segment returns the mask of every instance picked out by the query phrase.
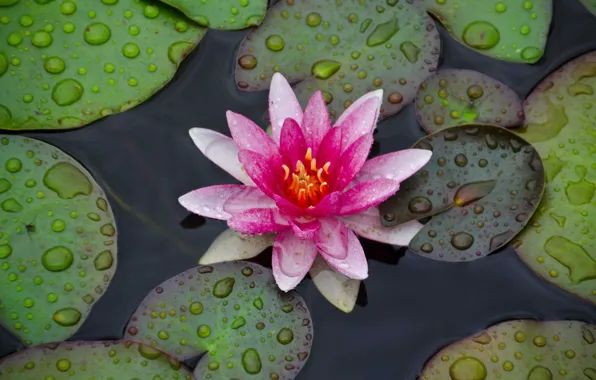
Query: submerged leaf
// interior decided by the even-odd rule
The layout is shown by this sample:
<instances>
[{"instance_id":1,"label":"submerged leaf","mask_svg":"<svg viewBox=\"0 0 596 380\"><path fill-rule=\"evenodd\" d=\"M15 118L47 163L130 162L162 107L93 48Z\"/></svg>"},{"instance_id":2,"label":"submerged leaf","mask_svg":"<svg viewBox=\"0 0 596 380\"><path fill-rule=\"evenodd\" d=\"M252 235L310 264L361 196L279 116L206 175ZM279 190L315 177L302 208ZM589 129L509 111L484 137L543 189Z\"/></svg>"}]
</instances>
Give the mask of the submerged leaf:
<instances>
[{"instance_id":1,"label":"submerged leaf","mask_svg":"<svg viewBox=\"0 0 596 380\"><path fill-rule=\"evenodd\" d=\"M416 110L419 121L424 129L430 133L446 128L458 125L473 124L490 124L505 127L518 126L523 120L522 102L515 92L502 83L481 73L470 70L442 69L422 83L416 98Z\"/></svg>"},{"instance_id":2,"label":"submerged leaf","mask_svg":"<svg viewBox=\"0 0 596 380\"><path fill-rule=\"evenodd\" d=\"M349 278L331 268L319 254L315 259L309 272L314 284L323 296L333 305L339 309L347 313L351 312L355 305L360 287L361 281Z\"/></svg>"},{"instance_id":3,"label":"submerged leaf","mask_svg":"<svg viewBox=\"0 0 596 380\"><path fill-rule=\"evenodd\" d=\"M491 57L507 61L526 63L534 63L542 57L546 45L548 33L552 17L552 0L534 0L530 1L514 0L501 0L497 1L475 0L454 1L436 0L422 0L423 4L430 13L437 17L450 33L452 37L461 43L481 53Z\"/></svg>"},{"instance_id":4,"label":"submerged leaf","mask_svg":"<svg viewBox=\"0 0 596 380\"><path fill-rule=\"evenodd\" d=\"M205 266L200 266L182 273L164 282L148 295L134 314L128 326L126 338L146 342L159 348L182 360L207 352L201 359L194 372L197 379L245 379L251 376L284 380L294 379L305 364L310 352L313 336L313 330L309 312L302 298L294 291L282 292L277 288L270 270L249 262L236 262Z\"/></svg>"},{"instance_id":5,"label":"submerged leaf","mask_svg":"<svg viewBox=\"0 0 596 380\"><path fill-rule=\"evenodd\" d=\"M535 149L520 137L504 128L488 125L470 125L447 128L423 138L415 144L413 148L433 150L433 156L430 162L413 176L402 182L399 192L380 206L382 224L389 226L394 226L410 220L434 216L410 242L410 249L423 256L442 261L466 261L483 257L505 245L522 229L533 214L542 196L544 185L544 171L541 160Z\"/></svg>"},{"instance_id":6,"label":"submerged leaf","mask_svg":"<svg viewBox=\"0 0 596 380\"><path fill-rule=\"evenodd\" d=\"M65 340L75 333L84 322L93 305L104 293L116 269L117 257L117 234L113 215L104 193L89 173L79 163L62 151L41 141L19 136L0 135L0 269L0 323L28 345Z\"/></svg>"},{"instance_id":7,"label":"submerged leaf","mask_svg":"<svg viewBox=\"0 0 596 380\"><path fill-rule=\"evenodd\" d=\"M69 129L81 127L105 116L127 110L142 102L165 85L173 76L178 66L204 35L204 29L165 5L145 0L96 1L18 1L0 8L7 24L2 23L2 39L0 43L0 129L28 130L43 129Z\"/></svg>"},{"instance_id":8,"label":"submerged leaf","mask_svg":"<svg viewBox=\"0 0 596 380\"><path fill-rule=\"evenodd\" d=\"M596 52L591 52L573 60L547 77L530 95L525 103L526 123L524 128L516 131L520 136L533 144L543 159L547 180L545 195L536 214L514 244L520 257L539 275L564 289L596 304L596 89Z\"/></svg>"},{"instance_id":9,"label":"submerged leaf","mask_svg":"<svg viewBox=\"0 0 596 380\"><path fill-rule=\"evenodd\" d=\"M369 91L383 89L385 96L381 111L381 119L398 112L413 99L420 83L437 67L440 48L439 35L432 21L422 8L412 2L377 0L347 0L339 2L334 0L303 0L280 2L270 9L264 23L244 39L238 50L236 72L236 78L239 88L244 91L264 90L269 87L272 75L280 71L290 83L301 82L294 88L303 109L314 92L321 89L333 118L337 117L354 101Z\"/></svg>"}]
</instances>

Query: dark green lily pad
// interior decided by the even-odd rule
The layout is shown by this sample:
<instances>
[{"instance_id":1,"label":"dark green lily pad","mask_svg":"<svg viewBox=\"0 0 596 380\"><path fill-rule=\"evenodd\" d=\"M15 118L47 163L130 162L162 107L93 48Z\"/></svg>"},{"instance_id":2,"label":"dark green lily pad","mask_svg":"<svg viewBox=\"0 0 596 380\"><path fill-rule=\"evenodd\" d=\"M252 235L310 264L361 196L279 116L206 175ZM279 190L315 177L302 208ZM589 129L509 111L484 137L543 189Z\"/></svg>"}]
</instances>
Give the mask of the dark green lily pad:
<instances>
[{"instance_id":1,"label":"dark green lily pad","mask_svg":"<svg viewBox=\"0 0 596 380\"><path fill-rule=\"evenodd\" d=\"M589 11L596 15L596 0L580 0Z\"/></svg>"},{"instance_id":2,"label":"dark green lily pad","mask_svg":"<svg viewBox=\"0 0 596 380\"><path fill-rule=\"evenodd\" d=\"M8 380L43 380L87 379L100 380L135 379L174 380L193 380L192 373L177 360L154 348L140 343L119 341L111 342L67 342L47 344L27 349L6 357L0 360L0 378Z\"/></svg>"},{"instance_id":3,"label":"dark green lily pad","mask_svg":"<svg viewBox=\"0 0 596 380\"><path fill-rule=\"evenodd\" d=\"M108 115L127 110L144 101L161 88L172 78L179 64L201 39L205 30L168 6L145 0L64 1L16 1L0 7L0 27L2 31L0 42L0 129L28 130L45 129L68 129L77 128Z\"/></svg>"},{"instance_id":4,"label":"dark green lily pad","mask_svg":"<svg viewBox=\"0 0 596 380\"><path fill-rule=\"evenodd\" d=\"M469 261L485 256L504 246L523 228L539 204L544 188L544 171L541 159L535 149L523 139L506 129L489 125L471 125L447 128L419 140L412 148L433 150L433 157L419 172L402 183L399 191L380 206L381 221L384 226L393 226L412 220L434 216L411 241L409 248L425 257L445 261Z\"/></svg>"},{"instance_id":5,"label":"dark green lily pad","mask_svg":"<svg viewBox=\"0 0 596 380\"><path fill-rule=\"evenodd\" d=\"M148 295L134 314L127 328L126 338L140 340L159 348L181 360L204 353L193 374L199 379L272 379L289 380L295 378L306 362L312 345L313 331L309 312L303 299L294 290L286 293L279 290L269 269L247 262L232 262L194 268L184 272L164 282Z\"/></svg>"},{"instance_id":6,"label":"dark green lily pad","mask_svg":"<svg viewBox=\"0 0 596 380\"><path fill-rule=\"evenodd\" d=\"M421 84L415 102L418 119L424 129L430 133L449 127L470 124L490 124L505 127L517 126L524 120L522 103L515 92L502 83L481 73L470 70L442 69Z\"/></svg>"},{"instance_id":7,"label":"dark green lily pad","mask_svg":"<svg viewBox=\"0 0 596 380\"><path fill-rule=\"evenodd\" d=\"M437 17L450 33L454 39L484 55L507 61L526 63L534 63L542 57L546 44L553 11L552 0L501 0L497 1L475 0L460 1L442 0L421 0L424 5L430 13Z\"/></svg>"},{"instance_id":8,"label":"dark green lily pad","mask_svg":"<svg viewBox=\"0 0 596 380\"><path fill-rule=\"evenodd\" d=\"M0 135L0 323L28 345L65 340L75 333L85 320L95 302L103 295L116 269L117 259L117 234L112 211L103 192L87 170L64 152L46 143L25 137Z\"/></svg>"},{"instance_id":9,"label":"dark green lily pad","mask_svg":"<svg viewBox=\"0 0 596 380\"><path fill-rule=\"evenodd\" d=\"M420 377L425 380L492 380L503 379L530 380L579 379L591 380L596 379L596 326L577 321L542 322L527 320L517 320L498 324L476 335L450 345L437 353L426 365Z\"/></svg>"},{"instance_id":10,"label":"dark green lily pad","mask_svg":"<svg viewBox=\"0 0 596 380\"><path fill-rule=\"evenodd\" d=\"M200 26L204 27L228 30L238 30L261 24L266 14L268 4L268 0L162 0L163 2L172 6L184 12L188 17L197 22Z\"/></svg>"},{"instance_id":11,"label":"dark green lily pad","mask_svg":"<svg viewBox=\"0 0 596 380\"><path fill-rule=\"evenodd\" d=\"M537 212L523 232L517 238L514 245L520 257L539 275L568 291L596 304L596 52L590 52L568 63L547 77L530 95L525 103L526 123L525 128L515 130L520 136L533 144L543 159L547 180L545 194Z\"/></svg>"},{"instance_id":12,"label":"dark green lily pad","mask_svg":"<svg viewBox=\"0 0 596 380\"><path fill-rule=\"evenodd\" d=\"M292 83L300 82L295 88L298 99L304 108L315 91L321 90L328 105L332 118L339 116L351 103L369 91L384 89L385 98L381 110L381 119L396 113L413 100L420 83L437 68L440 50L439 35L432 20L419 5L404 1L386 0L302 0L281 2L269 9L267 17L260 27L245 37L238 50L235 77L241 91L254 91L268 89L274 72L280 72Z\"/></svg>"}]
</instances>

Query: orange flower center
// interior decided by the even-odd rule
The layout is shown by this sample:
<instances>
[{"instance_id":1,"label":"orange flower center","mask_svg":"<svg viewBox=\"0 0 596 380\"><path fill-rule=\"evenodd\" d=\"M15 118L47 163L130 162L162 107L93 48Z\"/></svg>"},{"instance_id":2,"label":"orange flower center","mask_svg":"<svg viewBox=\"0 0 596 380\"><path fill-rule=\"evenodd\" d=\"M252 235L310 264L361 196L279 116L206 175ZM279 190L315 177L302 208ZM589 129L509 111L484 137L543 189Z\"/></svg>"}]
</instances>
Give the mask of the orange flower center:
<instances>
[{"instance_id":1,"label":"orange flower center","mask_svg":"<svg viewBox=\"0 0 596 380\"><path fill-rule=\"evenodd\" d=\"M328 179L330 162L325 163L321 168L317 167L316 159L312 157L312 149L308 147L304 160L298 160L293 174L287 165L281 165L285 173L283 184L283 189L287 198L295 204L303 208L314 207L328 194L329 190Z\"/></svg>"}]
</instances>

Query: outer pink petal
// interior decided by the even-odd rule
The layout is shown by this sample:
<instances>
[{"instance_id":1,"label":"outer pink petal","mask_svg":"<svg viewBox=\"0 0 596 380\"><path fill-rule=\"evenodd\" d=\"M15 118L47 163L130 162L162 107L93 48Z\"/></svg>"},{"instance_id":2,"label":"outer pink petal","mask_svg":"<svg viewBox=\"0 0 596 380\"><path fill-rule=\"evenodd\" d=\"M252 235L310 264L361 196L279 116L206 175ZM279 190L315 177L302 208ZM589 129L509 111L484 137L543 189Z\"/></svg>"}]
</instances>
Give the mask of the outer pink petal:
<instances>
[{"instance_id":1,"label":"outer pink petal","mask_svg":"<svg viewBox=\"0 0 596 380\"><path fill-rule=\"evenodd\" d=\"M306 108L301 126L307 141L308 147L311 147L313 151L316 151L320 143L330 128L330 124L329 115L326 104L321 91L317 91L312 95Z\"/></svg>"},{"instance_id":2,"label":"outer pink petal","mask_svg":"<svg viewBox=\"0 0 596 380\"><path fill-rule=\"evenodd\" d=\"M391 179L396 181L401 182L414 174L428 162L432 155L432 151L420 149L409 149L395 152L372 158L366 162L354 179L353 184L369 181L374 179L383 178Z\"/></svg>"},{"instance_id":3,"label":"outer pink petal","mask_svg":"<svg viewBox=\"0 0 596 380\"><path fill-rule=\"evenodd\" d=\"M337 119L334 125L338 126L342 125L347 118L365 102L370 99L377 98L382 104L383 98L383 90L381 89L379 90L372 91L365 94L352 103Z\"/></svg>"},{"instance_id":4,"label":"outer pink petal","mask_svg":"<svg viewBox=\"0 0 596 380\"><path fill-rule=\"evenodd\" d=\"M413 237L423 228L422 224L415 220L390 228L383 227L380 222L380 216L378 207L374 207L357 214L339 217L351 229L359 235L365 238L383 243L400 246L408 246Z\"/></svg>"},{"instance_id":5,"label":"outer pink petal","mask_svg":"<svg viewBox=\"0 0 596 380\"><path fill-rule=\"evenodd\" d=\"M318 232L321 226L320 221L316 220L306 221L302 222L297 220L290 220L289 222L293 232L295 235L302 239L312 240L317 232Z\"/></svg>"},{"instance_id":6,"label":"outer pink petal","mask_svg":"<svg viewBox=\"0 0 596 380\"><path fill-rule=\"evenodd\" d=\"M246 187L228 198L223 207L225 212L232 215L236 213L244 212L244 211L252 209L277 208L275 201L269 197L256 187Z\"/></svg>"},{"instance_id":7,"label":"outer pink petal","mask_svg":"<svg viewBox=\"0 0 596 380\"><path fill-rule=\"evenodd\" d=\"M339 192L332 192L322 199L320 203L315 207L302 210L303 214L315 217L325 217L331 215L335 215L338 210L341 193Z\"/></svg>"},{"instance_id":8,"label":"outer pink petal","mask_svg":"<svg viewBox=\"0 0 596 380\"><path fill-rule=\"evenodd\" d=\"M336 166L341 153L342 128L331 128L328 132L323 138L315 154L319 167L322 167L325 163L329 162Z\"/></svg>"},{"instance_id":9,"label":"outer pink petal","mask_svg":"<svg viewBox=\"0 0 596 380\"><path fill-rule=\"evenodd\" d=\"M342 150L344 150L360 137L367 134L372 134L377 122L382 101L383 90L378 90L373 92L366 94L349 107L338 119L336 125L343 129L342 142Z\"/></svg>"},{"instance_id":10,"label":"outer pink petal","mask_svg":"<svg viewBox=\"0 0 596 380\"><path fill-rule=\"evenodd\" d=\"M276 161L281 165L281 159L278 146L267 134L266 132L248 118L227 110L226 114L227 120L233 139L241 150L246 149L257 153Z\"/></svg>"},{"instance_id":11,"label":"outer pink petal","mask_svg":"<svg viewBox=\"0 0 596 380\"><path fill-rule=\"evenodd\" d=\"M310 240L303 240L296 236L290 231L284 231L277 235L274 243L272 259L272 268L274 277L279 288L283 291L288 291L296 287L308 272L317 254L317 250L314 243Z\"/></svg>"},{"instance_id":12,"label":"outer pink petal","mask_svg":"<svg viewBox=\"0 0 596 380\"><path fill-rule=\"evenodd\" d=\"M196 214L211 218L223 220L227 220L232 216L224 210L224 205L228 199L241 192L245 189L250 188L244 185L228 184L230 185L217 185L198 189L190 192L178 198L179 203L188 210Z\"/></svg>"},{"instance_id":13,"label":"outer pink petal","mask_svg":"<svg viewBox=\"0 0 596 380\"><path fill-rule=\"evenodd\" d=\"M307 149L305 137L300 127L294 119L286 119L281 130L280 143L280 151L286 163L290 165L292 171L295 169L297 160L304 160Z\"/></svg>"},{"instance_id":14,"label":"outer pink petal","mask_svg":"<svg viewBox=\"0 0 596 380\"><path fill-rule=\"evenodd\" d=\"M368 266L364 251L356 235L350 230L348 230L348 253L346 258L342 259L337 259L331 256L321 253L324 259L335 269L342 274L353 279L361 280L368 277Z\"/></svg>"},{"instance_id":15,"label":"outer pink petal","mask_svg":"<svg viewBox=\"0 0 596 380\"><path fill-rule=\"evenodd\" d=\"M190 136L197 147L205 156L239 181L247 185L254 185L254 183L244 170L238 158L239 149L233 139L214 131L201 128L194 128L189 130Z\"/></svg>"},{"instance_id":16,"label":"outer pink petal","mask_svg":"<svg viewBox=\"0 0 596 380\"><path fill-rule=\"evenodd\" d=\"M331 186L334 191L341 191L349 184L360 170L366 161L373 141L372 134L367 134L362 136L357 140L347 149L343 153L340 158L337 166L332 171Z\"/></svg>"},{"instance_id":17,"label":"outer pink petal","mask_svg":"<svg viewBox=\"0 0 596 380\"><path fill-rule=\"evenodd\" d=\"M338 259L346 259L348 252L348 235L349 229L341 220L334 218L320 218L319 220L321 227L315 236L315 243L320 253Z\"/></svg>"},{"instance_id":18,"label":"outer pink petal","mask_svg":"<svg viewBox=\"0 0 596 380\"><path fill-rule=\"evenodd\" d=\"M274 193L277 194L280 190L277 175L281 176L281 167L277 168L271 166L267 158L255 152L247 150L241 150L237 156L244 167L247 173L259 189L268 196L272 197Z\"/></svg>"},{"instance_id":19,"label":"outer pink petal","mask_svg":"<svg viewBox=\"0 0 596 380\"><path fill-rule=\"evenodd\" d=\"M290 227L286 218L281 215L277 209L271 209L254 209L234 214L232 216L228 221L228 226L232 229L242 234L253 235L284 231Z\"/></svg>"},{"instance_id":20,"label":"outer pink petal","mask_svg":"<svg viewBox=\"0 0 596 380\"><path fill-rule=\"evenodd\" d=\"M283 75L279 73L275 73L272 78L269 94L269 112L272 129L272 137L274 141L279 143L280 137L281 129L286 118L292 118L300 125L302 124L303 112L301 107L291 87Z\"/></svg>"},{"instance_id":21,"label":"outer pink petal","mask_svg":"<svg viewBox=\"0 0 596 380\"><path fill-rule=\"evenodd\" d=\"M384 201L396 193L399 188L399 182L384 178L383 178L361 183L347 190L341 195L340 201L341 207L336 215L347 215L361 212L371 207L377 206Z\"/></svg>"}]
</instances>

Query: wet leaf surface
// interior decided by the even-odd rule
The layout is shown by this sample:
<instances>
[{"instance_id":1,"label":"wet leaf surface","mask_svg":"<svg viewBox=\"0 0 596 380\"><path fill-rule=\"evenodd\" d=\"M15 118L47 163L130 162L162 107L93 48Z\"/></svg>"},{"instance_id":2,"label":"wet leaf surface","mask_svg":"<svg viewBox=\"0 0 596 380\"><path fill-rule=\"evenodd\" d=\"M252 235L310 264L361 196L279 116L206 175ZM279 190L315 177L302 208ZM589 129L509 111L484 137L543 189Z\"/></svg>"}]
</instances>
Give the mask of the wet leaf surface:
<instances>
[{"instance_id":1,"label":"wet leaf surface","mask_svg":"<svg viewBox=\"0 0 596 380\"><path fill-rule=\"evenodd\" d=\"M591 52L573 60L544 79L528 98L524 106L527 117L525 128L515 131L535 146L543 159L547 180L545 195L536 214L523 232L516 240L516 249L521 258L537 273L549 281L596 304L596 93L596 52Z\"/></svg>"},{"instance_id":2,"label":"wet leaf surface","mask_svg":"<svg viewBox=\"0 0 596 380\"><path fill-rule=\"evenodd\" d=\"M410 249L425 257L445 261L469 261L485 256L502 247L522 229L534 212L541 198L544 186L544 170L540 158L534 148L518 136L501 127L486 125L449 127L420 140L412 147L433 150L433 156L428 164L413 176L402 182L400 190L380 206L381 222L386 226L394 226L410 220L434 216L410 242Z\"/></svg>"},{"instance_id":3,"label":"wet leaf surface","mask_svg":"<svg viewBox=\"0 0 596 380\"><path fill-rule=\"evenodd\" d=\"M447 0L422 0L423 4L431 14L435 15L457 41L481 53L491 57L507 61L526 63L534 63L542 57L546 44L552 16L553 5L551 0L504 0L496 1L474 0L451 1Z\"/></svg>"},{"instance_id":4,"label":"wet leaf surface","mask_svg":"<svg viewBox=\"0 0 596 380\"><path fill-rule=\"evenodd\" d=\"M71 342L53 343L31 348L0 359L0 378L14 380L28 380L35 379L54 380L91 378L95 380L130 379L179 380L193 380L192 374L177 360L150 346L134 342Z\"/></svg>"},{"instance_id":5,"label":"wet leaf surface","mask_svg":"<svg viewBox=\"0 0 596 380\"><path fill-rule=\"evenodd\" d=\"M18 1L2 6L1 20L2 36L0 43L0 129L28 130L37 129L68 129L77 128L108 115L127 110L142 102L164 86L173 76L181 62L203 37L204 30L178 12L162 4L144 0L100 1Z\"/></svg>"},{"instance_id":6,"label":"wet leaf surface","mask_svg":"<svg viewBox=\"0 0 596 380\"><path fill-rule=\"evenodd\" d=\"M440 49L440 39L434 23L421 7L402 1L369 0L365 1L351 0L339 2L331 0L305 0L298 2L280 2L270 9L263 24L243 40L237 53L236 78L239 88L244 91L266 90L274 72L279 71L292 83L300 82L295 88L299 100L304 108L313 93L318 90L322 90L332 116L337 117L356 99L370 91L383 88L385 97L381 110L381 119L398 112L414 99L419 84L437 68Z\"/></svg>"},{"instance_id":7,"label":"wet leaf surface","mask_svg":"<svg viewBox=\"0 0 596 380\"><path fill-rule=\"evenodd\" d=\"M194 372L197 379L244 379L251 376L284 380L295 378L304 365L309 355L313 337L313 330L309 312L302 298L294 291L284 293L277 288L270 270L249 262L234 262L198 267L184 272L164 282L148 295L134 314L127 328L126 338L149 343L182 360L204 353Z\"/></svg>"},{"instance_id":8,"label":"wet leaf surface","mask_svg":"<svg viewBox=\"0 0 596 380\"><path fill-rule=\"evenodd\" d=\"M564 379L580 379L591 380L596 378L596 326L576 321L539 322L528 320L518 320L498 324L480 333L448 346L436 354L426 365L421 378L428 380L485 380L508 379L543 380Z\"/></svg>"},{"instance_id":9,"label":"wet leaf surface","mask_svg":"<svg viewBox=\"0 0 596 380\"><path fill-rule=\"evenodd\" d=\"M430 133L446 128L458 125L473 124L489 124L507 127L519 125L523 120L522 102L515 92L502 83L479 72L468 70L442 69L422 83L415 100L418 119L424 129Z\"/></svg>"},{"instance_id":10,"label":"wet leaf surface","mask_svg":"<svg viewBox=\"0 0 596 380\"><path fill-rule=\"evenodd\" d=\"M0 323L28 345L65 340L76 332L89 314L93 305L104 293L114 274L117 262L117 234L113 215L104 193L87 170L64 152L43 142L19 136L0 135L1 166L0 171Z\"/></svg>"},{"instance_id":11,"label":"wet leaf surface","mask_svg":"<svg viewBox=\"0 0 596 380\"><path fill-rule=\"evenodd\" d=\"M237 30L259 25L263 20L266 14L268 4L268 0L162 0L163 2L172 6L180 10L190 18L203 27L228 30Z\"/></svg>"}]
</instances>

